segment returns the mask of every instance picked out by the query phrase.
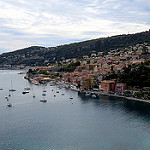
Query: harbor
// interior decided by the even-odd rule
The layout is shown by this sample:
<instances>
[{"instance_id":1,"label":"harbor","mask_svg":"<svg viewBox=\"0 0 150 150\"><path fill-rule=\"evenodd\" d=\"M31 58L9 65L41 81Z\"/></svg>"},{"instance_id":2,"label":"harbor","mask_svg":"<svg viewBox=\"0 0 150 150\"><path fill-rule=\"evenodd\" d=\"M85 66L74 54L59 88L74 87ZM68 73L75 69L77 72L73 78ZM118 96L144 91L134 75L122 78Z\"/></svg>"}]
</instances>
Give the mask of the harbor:
<instances>
[{"instance_id":1,"label":"harbor","mask_svg":"<svg viewBox=\"0 0 150 150\"><path fill-rule=\"evenodd\" d=\"M111 95L101 94L94 98L93 94L99 94L92 92L88 95L78 93L75 89L65 88L64 85L48 83L46 84L35 85L24 79L24 74L18 74L18 71L10 70L3 71L0 71L0 81L2 90L0 90L0 116L1 120L0 137L0 150L13 149L19 150L23 149L32 150L44 150L50 149L59 150L66 149L73 150L77 149L84 150L90 150L92 149L97 150L101 149L105 150L112 149L134 149L138 150L150 148L149 139L150 141L150 131L149 127L150 119L150 111L149 106L145 103L139 103L135 101L126 100L122 97L118 97ZM8 91L11 87L11 79L13 87L16 91ZM23 94L21 93L26 89L28 88L29 93ZM46 102L41 102L40 99L46 99ZM44 98L41 94L45 94Z\"/></svg>"}]
</instances>

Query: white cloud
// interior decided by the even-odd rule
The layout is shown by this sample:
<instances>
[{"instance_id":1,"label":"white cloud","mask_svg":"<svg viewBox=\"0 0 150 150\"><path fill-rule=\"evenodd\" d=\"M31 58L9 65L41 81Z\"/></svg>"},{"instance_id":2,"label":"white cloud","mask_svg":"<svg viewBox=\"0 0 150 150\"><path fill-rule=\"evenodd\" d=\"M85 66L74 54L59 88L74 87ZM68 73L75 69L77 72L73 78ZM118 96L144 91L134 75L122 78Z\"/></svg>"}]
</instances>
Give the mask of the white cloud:
<instances>
[{"instance_id":1,"label":"white cloud","mask_svg":"<svg viewBox=\"0 0 150 150\"><path fill-rule=\"evenodd\" d=\"M148 17L150 14L149 10L147 7L150 3L145 0L144 1L136 0L132 1L126 0L127 1L115 0L81 0L77 1L71 0L50 0L52 1L44 0L43 1L37 0L32 0L28 1L22 0L10 0L12 1L5 0L1 0L0 3L0 34L2 38L4 43L0 43L0 49L7 49L11 50L23 47L37 44L38 45L42 43L48 46L48 42L53 45L55 45L50 42L52 41L57 44L63 44L62 41L67 41L67 43L74 41L79 41L85 39L89 39L107 36L129 33L133 33L142 31L147 30L150 28ZM8 43L10 43L8 47Z\"/></svg>"}]
</instances>

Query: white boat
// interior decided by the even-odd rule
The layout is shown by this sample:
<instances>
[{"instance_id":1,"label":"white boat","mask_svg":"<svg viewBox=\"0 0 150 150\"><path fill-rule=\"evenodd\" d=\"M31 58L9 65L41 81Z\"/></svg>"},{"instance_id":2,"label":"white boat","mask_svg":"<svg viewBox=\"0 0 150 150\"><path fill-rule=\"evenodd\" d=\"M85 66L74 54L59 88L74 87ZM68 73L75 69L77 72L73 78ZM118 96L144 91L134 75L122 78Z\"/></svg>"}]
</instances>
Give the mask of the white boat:
<instances>
[{"instance_id":1,"label":"white boat","mask_svg":"<svg viewBox=\"0 0 150 150\"><path fill-rule=\"evenodd\" d=\"M25 87L24 90L30 90L30 88L29 87Z\"/></svg>"},{"instance_id":2,"label":"white boat","mask_svg":"<svg viewBox=\"0 0 150 150\"><path fill-rule=\"evenodd\" d=\"M35 97L34 90L32 86L33 96L34 99Z\"/></svg>"},{"instance_id":3,"label":"white boat","mask_svg":"<svg viewBox=\"0 0 150 150\"><path fill-rule=\"evenodd\" d=\"M41 99L40 102L47 102L47 100L45 99Z\"/></svg>"},{"instance_id":4,"label":"white boat","mask_svg":"<svg viewBox=\"0 0 150 150\"><path fill-rule=\"evenodd\" d=\"M12 104L10 103L7 104L8 107L12 107Z\"/></svg>"},{"instance_id":5,"label":"white boat","mask_svg":"<svg viewBox=\"0 0 150 150\"><path fill-rule=\"evenodd\" d=\"M21 93L24 94L29 93L29 91L26 91L26 90Z\"/></svg>"},{"instance_id":6,"label":"white boat","mask_svg":"<svg viewBox=\"0 0 150 150\"><path fill-rule=\"evenodd\" d=\"M96 98L97 96L94 94L91 95L92 98Z\"/></svg>"},{"instance_id":7,"label":"white boat","mask_svg":"<svg viewBox=\"0 0 150 150\"><path fill-rule=\"evenodd\" d=\"M5 98L8 102L9 100L8 96L5 96Z\"/></svg>"},{"instance_id":8,"label":"white boat","mask_svg":"<svg viewBox=\"0 0 150 150\"><path fill-rule=\"evenodd\" d=\"M16 91L17 90L13 89L12 80L11 81L11 89L8 90L12 92Z\"/></svg>"},{"instance_id":9,"label":"white boat","mask_svg":"<svg viewBox=\"0 0 150 150\"><path fill-rule=\"evenodd\" d=\"M73 99L72 95L70 98L71 99Z\"/></svg>"},{"instance_id":10,"label":"white boat","mask_svg":"<svg viewBox=\"0 0 150 150\"><path fill-rule=\"evenodd\" d=\"M42 93L43 98L39 101L42 102L47 102L47 100L43 97L47 95L44 93Z\"/></svg>"}]
</instances>

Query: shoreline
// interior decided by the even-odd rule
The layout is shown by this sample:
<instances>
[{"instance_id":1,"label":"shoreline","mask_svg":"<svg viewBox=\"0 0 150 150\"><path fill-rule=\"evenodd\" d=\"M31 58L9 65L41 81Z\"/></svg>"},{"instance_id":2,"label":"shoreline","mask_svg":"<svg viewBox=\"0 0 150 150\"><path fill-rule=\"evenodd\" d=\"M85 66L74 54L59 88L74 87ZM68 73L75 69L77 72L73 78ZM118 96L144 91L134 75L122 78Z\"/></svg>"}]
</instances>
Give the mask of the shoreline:
<instances>
[{"instance_id":1,"label":"shoreline","mask_svg":"<svg viewBox=\"0 0 150 150\"><path fill-rule=\"evenodd\" d=\"M91 94L95 94L107 96L111 96L125 99L131 101L143 102L144 103L150 104L150 100L148 99L149 100L145 100L137 98L129 97L119 95L104 93L102 93L94 91L84 91L86 94L86 92ZM75 90L70 88L71 90L79 92L79 90Z\"/></svg>"},{"instance_id":2,"label":"shoreline","mask_svg":"<svg viewBox=\"0 0 150 150\"><path fill-rule=\"evenodd\" d=\"M121 98L132 101L142 102L145 103L150 104L150 99L146 100L141 99L137 98L124 96L112 94L107 93L103 93L96 91L82 91L86 93L101 95L110 96ZM73 88L68 86L69 89L75 91L76 92L80 92L80 90L76 88ZM28 79L31 79L27 77L26 79L30 80ZM56 82L55 84L57 85ZM62 85L61 83L60 85Z\"/></svg>"},{"instance_id":3,"label":"shoreline","mask_svg":"<svg viewBox=\"0 0 150 150\"><path fill-rule=\"evenodd\" d=\"M100 95L104 95L109 96L117 97L121 98L132 101L143 102L149 104L150 104L150 100L149 99L147 100L140 99L136 98L123 96L110 94L104 93L100 93Z\"/></svg>"}]
</instances>

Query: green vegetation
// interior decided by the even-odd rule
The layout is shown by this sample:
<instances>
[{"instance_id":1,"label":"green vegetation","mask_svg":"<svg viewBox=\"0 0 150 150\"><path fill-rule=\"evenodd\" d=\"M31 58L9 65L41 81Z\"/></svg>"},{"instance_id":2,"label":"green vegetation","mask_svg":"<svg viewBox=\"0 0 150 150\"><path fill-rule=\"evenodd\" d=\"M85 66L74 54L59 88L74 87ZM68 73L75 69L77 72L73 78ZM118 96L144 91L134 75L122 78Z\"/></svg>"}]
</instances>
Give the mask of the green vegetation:
<instances>
[{"instance_id":1,"label":"green vegetation","mask_svg":"<svg viewBox=\"0 0 150 150\"><path fill-rule=\"evenodd\" d=\"M118 82L127 83L128 86L133 86L131 87L138 86L140 88L145 87L149 87L150 85L150 61L147 61L147 62L136 65L132 65L131 67L131 65L126 68L123 68L123 71L117 74L114 71L110 73L102 79L107 79L107 80L116 78Z\"/></svg>"},{"instance_id":2,"label":"green vegetation","mask_svg":"<svg viewBox=\"0 0 150 150\"><path fill-rule=\"evenodd\" d=\"M45 70L41 70L40 69L39 74L48 75L50 74Z\"/></svg>"},{"instance_id":3,"label":"green vegetation","mask_svg":"<svg viewBox=\"0 0 150 150\"><path fill-rule=\"evenodd\" d=\"M124 94L132 94L132 92L130 91L125 91Z\"/></svg>"},{"instance_id":4,"label":"green vegetation","mask_svg":"<svg viewBox=\"0 0 150 150\"><path fill-rule=\"evenodd\" d=\"M144 96L144 92L136 92L133 94L137 97L143 97Z\"/></svg>"},{"instance_id":5,"label":"green vegetation","mask_svg":"<svg viewBox=\"0 0 150 150\"><path fill-rule=\"evenodd\" d=\"M58 72L73 72L77 66L80 66L80 62L78 60L77 62L68 64L66 67L63 67L58 70Z\"/></svg>"},{"instance_id":6,"label":"green vegetation","mask_svg":"<svg viewBox=\"0 0 150 150\"><path fill-rule=\"evenodd\" d=\"M55 61L60 61L64 59L73 58L81 58L85 55L86 55L90 56L93 50L96 53L100 52L104 52L106 55L108 51L116 49L120 50L127 47L137 44L150 43L150 31L145 31L147 32L135 33L137 34L119 35L105 38L101 38L92 40L70 44L63 45L55 47L47 47L49 48L44 47L34 46L19 50L7 53L0 55L0 63L1 65L5 64L16 65L23 64L31 66L37 66L46 65L51 63L55 63ZM143 51L144 54L148 53L146 47Z\"/></svg>"}]
</instances>

